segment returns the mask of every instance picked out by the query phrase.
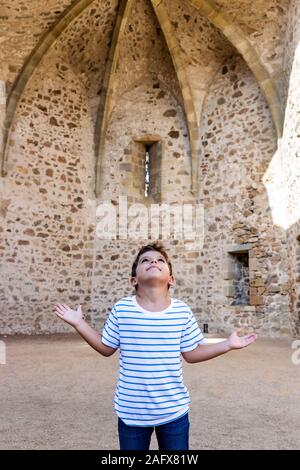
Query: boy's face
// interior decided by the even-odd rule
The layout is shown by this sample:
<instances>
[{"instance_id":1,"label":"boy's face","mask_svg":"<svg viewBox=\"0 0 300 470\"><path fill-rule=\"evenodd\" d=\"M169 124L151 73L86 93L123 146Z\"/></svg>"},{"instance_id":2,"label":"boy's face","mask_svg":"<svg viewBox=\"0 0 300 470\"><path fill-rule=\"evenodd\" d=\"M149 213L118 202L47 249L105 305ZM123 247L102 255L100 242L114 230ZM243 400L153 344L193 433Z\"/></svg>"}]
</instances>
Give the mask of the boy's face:
<instances>
[{"instance_id":1,"label":"boy's face","mask_svg":"<svg viewBox=\"0 0 300 470\"><path fill-rule=\"evenodd\" d=\"M162 254L156 251L147 251L140 256L137 266L136 271L136 276L131 278L131 282L133 286L141 285L141 284L150 286L157 285L164 285L166 286L174 284L175 280L173 275L170 275L170 272L168 264L166 260Z\"/></svg>"}]
</instances>

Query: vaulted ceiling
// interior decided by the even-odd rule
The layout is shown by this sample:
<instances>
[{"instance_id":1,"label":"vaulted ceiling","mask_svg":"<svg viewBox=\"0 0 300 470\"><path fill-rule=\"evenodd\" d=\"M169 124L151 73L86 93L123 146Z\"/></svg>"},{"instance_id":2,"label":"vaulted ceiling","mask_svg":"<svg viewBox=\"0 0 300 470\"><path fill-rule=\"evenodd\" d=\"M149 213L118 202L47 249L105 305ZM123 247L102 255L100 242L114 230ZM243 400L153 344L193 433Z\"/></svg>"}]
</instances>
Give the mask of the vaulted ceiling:
<instances>
[{"instance_id":1,"label":"vaulted ceiling","mask_svg":"<svg viewBox=\"0 0 300 470\"><path fill-rule=\"evenodd\" d=\"M1 0L0 33L0 79L5 82L8 96L6 116L3 133L2 160L2 174L5 174L5 152L9 134L17 107L28 81L43 59L47 59L50 49L59 55L81 80L91 101L95 122L95 144L99 156L97 173L101 171L101 153L110 115L118 96L131 86L132 82L143 78L144 69L169 68L168 55L176 72L177 80L167 84L182 103L186 113L191 145L193 176L194 184L196 180L197 155L199 142L198 136L201 106L196 105L212 77L215 69L231 54L236 53L241 55L256 78L269 104L277 134L281 135L283 116L280 95L280 85L282 78L282 64L289 0L106 0L37 0L33 3L22 0ZM166 60L158 62L154 50L167 50ZM123 69L123 80L115 81L115 74ZM146 19L151 15L155 17L156 27ZM128 57L135 66L128 68ZM63 75L63 65L56 72ZM145 47L139 47L142 40Z\"/></svg>"}]
</instances>

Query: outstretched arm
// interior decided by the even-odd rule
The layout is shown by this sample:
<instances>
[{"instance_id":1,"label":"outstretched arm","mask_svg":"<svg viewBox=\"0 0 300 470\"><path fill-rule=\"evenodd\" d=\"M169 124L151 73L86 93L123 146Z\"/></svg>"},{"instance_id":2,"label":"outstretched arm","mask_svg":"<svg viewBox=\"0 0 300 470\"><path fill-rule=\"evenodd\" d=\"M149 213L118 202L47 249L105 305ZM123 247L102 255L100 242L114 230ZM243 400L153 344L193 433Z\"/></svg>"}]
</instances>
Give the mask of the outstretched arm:
<instances>
[{"instance_id":1,"label":"outstretched arm","mask_svg":"<svg viewBox=\"0 0 300 470\"><path fill-rule=\"evenodd\" d=\"M101 340L101 335L88 324L83 318L82 314L81 305L78 306L77 310L73 310L64 304L56 304L54 310L57 316L75 328L75 329L86 342L94 349L102 355L107 357L111 355L117 350L103 344Z\"/></svg>"},{"instance_id":2,"label":"outstretched arm","mask_svg":"<svg viewBox=\"0 0 300 470\"><path fill-rule=\"evenodd\" d=\"M205 361L216 357L235 349L240 349L250 345L256 340L257 336L255 333L239 337L236 332L233 332L228 339L215 344L210 344L206 345L204 344L198 345L194 350L182 353L185 360L189 363L195 363Z\"/></svg>"}]
</instances>

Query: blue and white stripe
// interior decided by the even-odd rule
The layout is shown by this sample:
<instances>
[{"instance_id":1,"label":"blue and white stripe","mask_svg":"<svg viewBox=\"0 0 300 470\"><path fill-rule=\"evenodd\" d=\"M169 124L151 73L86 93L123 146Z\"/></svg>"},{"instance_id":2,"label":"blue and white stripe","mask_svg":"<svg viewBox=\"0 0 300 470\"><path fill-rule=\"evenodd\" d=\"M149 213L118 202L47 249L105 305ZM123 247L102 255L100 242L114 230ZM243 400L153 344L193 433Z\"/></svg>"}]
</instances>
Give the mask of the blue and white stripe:
<instances>
[{"instance_id":1,"label":"blue and white stripe","mask_svg":"<svg viewBox=\"0 0 300 470\"><path fill-rule=\"evenodd\" d=\"M189 394L183 382L181 353L193 350L199 344L205 342L202 333L190 308L182 301L173 298L169 307L161 312L148 312L138 305L135 295L123 298L114 305L105 324L102 334L102 341L105 345L115 348L120 348L120 373L115 395L115 409L117 414L126 424L134 426L155 426L169 422L184 414L188 411L190 400Z\"/></svg>"}]
</instances>

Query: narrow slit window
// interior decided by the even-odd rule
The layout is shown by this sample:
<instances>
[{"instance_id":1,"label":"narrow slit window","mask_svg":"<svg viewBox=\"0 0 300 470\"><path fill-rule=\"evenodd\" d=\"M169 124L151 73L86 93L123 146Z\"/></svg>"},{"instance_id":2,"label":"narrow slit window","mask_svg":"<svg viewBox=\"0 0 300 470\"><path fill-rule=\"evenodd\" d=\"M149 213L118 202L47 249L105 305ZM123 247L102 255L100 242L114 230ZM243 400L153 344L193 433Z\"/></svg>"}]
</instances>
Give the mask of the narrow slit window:
<instances>
[{"instance_id":1,"label":"narrow slit window","mask_svg":"<svg viewBox=\"0 0 300 470\"><path fill-rule=\"evenodd\" d=\"M144 194L145 192L145 197L149 197L150 189L150 146L146 146L145 149L146 149L145 156L145 160L144 181L145 189Z\"/></svg>"},{"instance_id":2,"label":"narrow slit window","mask_svg":"<svg viewBox=\"0 0 300 470\"><path fill-rule=\"evenodd\" d=\"M249 253L247 252L245 253L236 253L232 256L234 256L234 277L233 281L234 291L234 299L231 305L249 305Z\"/></svg>"},{"instance_id":3,"label":"narrow slit window","mask_svg":"<svg viewBox=\"0 0 300 470\"><path fill-rule=\"evenodd\" d=\"M162 160L162 144L159 136L153 135L144 135L133 138L132 155L130 159L131 166L129 170L127 170L128 165L126 165L126 170L130 172L130 179L126 184L126 186L130 192L136 193L136 196L141 197L146 204L155 203L160 203L161 197L161 182Z\"/></svg>"}]
</instances>

